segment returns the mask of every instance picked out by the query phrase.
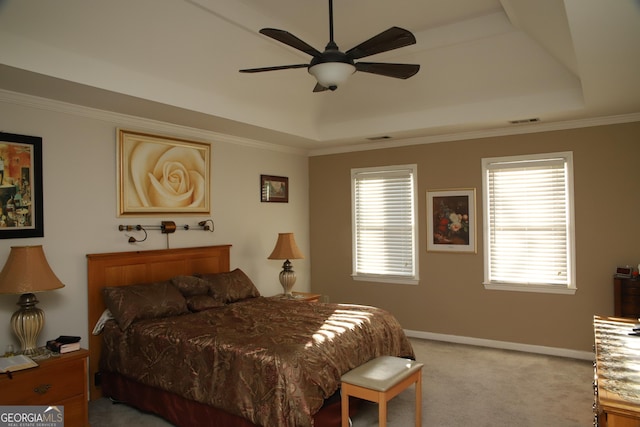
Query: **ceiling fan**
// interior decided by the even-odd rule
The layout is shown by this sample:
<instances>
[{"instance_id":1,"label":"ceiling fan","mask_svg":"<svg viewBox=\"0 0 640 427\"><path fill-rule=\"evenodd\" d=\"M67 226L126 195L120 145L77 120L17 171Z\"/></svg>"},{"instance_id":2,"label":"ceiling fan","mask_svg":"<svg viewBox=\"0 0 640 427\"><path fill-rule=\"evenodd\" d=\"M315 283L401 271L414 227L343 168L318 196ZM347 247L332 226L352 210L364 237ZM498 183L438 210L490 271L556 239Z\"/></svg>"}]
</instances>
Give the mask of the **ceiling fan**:
<instances>
[{"instance_id":1,"label":"ceiling fan","mask_svg":"<svg viewBox=\"0 0 640 427\"><path fill-rule=\"evenodd\" d=\"M309 73L316 77L317 83L313 91L318 92L329 90L334 91L356 71L360 71L395 78L406 79L416 74L420 70L420 65L412 64L385 63L373 62L354 62L356 60L376 54L415 44L416 40L414 35L407 30L397 27L392 27L352 48L344 52L340 51L333 38L333 1L329 0L329 33L330 39L323 53L316 49L287 31L270 28L264 28L259 31L260 33L312 56L311 63L246 69L238 70L244 73L252 73L299 68L307 68Z\"/></svg>"}]
</instances>

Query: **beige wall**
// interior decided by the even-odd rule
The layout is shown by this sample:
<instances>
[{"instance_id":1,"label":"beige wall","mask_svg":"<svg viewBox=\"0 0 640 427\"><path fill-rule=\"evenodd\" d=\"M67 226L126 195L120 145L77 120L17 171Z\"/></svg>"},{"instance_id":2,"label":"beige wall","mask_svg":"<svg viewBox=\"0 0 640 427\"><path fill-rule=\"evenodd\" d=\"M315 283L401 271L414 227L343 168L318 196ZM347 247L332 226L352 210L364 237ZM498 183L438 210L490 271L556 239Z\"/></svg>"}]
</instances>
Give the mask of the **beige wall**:
<instances>
[{"instance_id":1,"label":"beige wall","mask_svg":"<svg viewBox=\"0 0 640 427\"><path fill-rule=\"evenodd\" d=\"M640 122L532 134L489 138L310 157L310 208L311 290L328 295L332 301L368 304L385 308L394 313L405 329L426 332L584 351L590 351L592 344L592 315L613 315L612 275L616 264L640 264ZM481 158L558 151L573 151L574 155L577 291L575 295L564 295L488 290L483 289L483 259ZM352 281L351 276L350 168L418 163L419 251L420 284L416 286ZM435 253L426 251L426 189L464 188L477 188L478 254Z\"/></svg>"}]
</instances>

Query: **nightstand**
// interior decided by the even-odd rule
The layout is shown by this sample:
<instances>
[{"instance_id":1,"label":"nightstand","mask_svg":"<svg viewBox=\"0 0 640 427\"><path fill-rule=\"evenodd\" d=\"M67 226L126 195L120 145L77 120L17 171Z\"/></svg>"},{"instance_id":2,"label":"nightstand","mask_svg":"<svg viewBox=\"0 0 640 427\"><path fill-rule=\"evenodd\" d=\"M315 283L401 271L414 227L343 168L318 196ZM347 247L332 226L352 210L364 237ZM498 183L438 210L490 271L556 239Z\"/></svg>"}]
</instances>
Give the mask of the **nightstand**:
<instances>
[{"instance_id":1,"label":"nightstand","mask_svg":"<svg viewBox=\"0 0 640 427\"><path fill-rule=\"evenodd\" d=\"M302 301L315 302L319 302L322 295L320 294L301 292L295 292L296 291L292 292L293 297L294 295L293 301ZM284 300L284 294L283 294L276 295Z\"/></svg>"},{"instance_id":2,"label":"nightstand","mask_svg":"<svg viewBox=\"0 0 640 427\"><path fill-rule=\"evenodd\" d=\"M0 376L0 402L4 405L31 405L64 406L64 426L69 427L85 427L89 425L88 418L88 386L87 371L89 351L82 349L41 360L37 360L38 367L23 370L12 373L12 380L6 375Z\"/></svg>"},{"instance_id":3,"label":"nightstand","mask_svg":"<svg viewBox=\"0 0 640 427\"><path fill-rule=\"evenodd\" d=\"M640 317L640 281L636 278L620 278L614 277L614 316L619 317L632 318L636 318Z\"/></svg>"}]
</instances>

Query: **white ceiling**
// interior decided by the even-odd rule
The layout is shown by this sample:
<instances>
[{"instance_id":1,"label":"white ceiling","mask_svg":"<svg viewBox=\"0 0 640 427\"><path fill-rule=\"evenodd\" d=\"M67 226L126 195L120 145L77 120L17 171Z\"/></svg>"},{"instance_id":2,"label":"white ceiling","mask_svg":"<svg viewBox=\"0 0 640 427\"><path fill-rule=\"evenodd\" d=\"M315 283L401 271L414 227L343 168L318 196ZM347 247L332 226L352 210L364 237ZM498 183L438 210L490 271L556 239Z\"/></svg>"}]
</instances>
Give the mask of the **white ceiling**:
<instances>
[{"instance_id":1,"label":"white ceiling","mask_svg":"<svg viewBox=\"0 0 640 427\"><path fill-rule=\"evenodd\" d=\"M413 31L418 44L363 59L367 61L414 63L422 65L418 74L406 81L359 72L335 92L312 93L315 81L304 68L245 75L238 69L309 62L309 56L257 33L263 27L283 28L322 51L328 40L328 2L324 0L121 0L100 1L72 0L0 0L0 87L4 89L233 135L318 152L374 145L368 138L391 136L385 145L421 139L444 139L523 126L542 129L545 125L606 118L640 121L640 0L334 0L335 40L344 51L394 25ZM538 118L540 123L511 125L508 121Z\"/></svg>"}]
</instances>

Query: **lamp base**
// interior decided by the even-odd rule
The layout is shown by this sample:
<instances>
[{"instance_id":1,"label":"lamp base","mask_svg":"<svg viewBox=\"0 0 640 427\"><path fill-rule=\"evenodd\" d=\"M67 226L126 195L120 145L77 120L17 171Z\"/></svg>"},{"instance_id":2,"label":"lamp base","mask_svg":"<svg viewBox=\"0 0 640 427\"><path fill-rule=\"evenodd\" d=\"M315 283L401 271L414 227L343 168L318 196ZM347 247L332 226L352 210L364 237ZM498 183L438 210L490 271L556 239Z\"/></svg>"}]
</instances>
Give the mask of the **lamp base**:
<instances>
[{"instance_id":1,"label":"lamp base","mask_svg":"<svg viewBox=\"0 0 640 427\"><path fill-rule=\"evenodd\" d=\"M296 281L296 276L294 271L293 271L291 262L287 259L283 264L283 270L279 274L279 280L283 288L285 297L288 298L294 298L292 294L292 289Z\"/></svg>"},{"instance_id":2,"label":"lamp base","mask_svg":"<svg viewBox=\"0 0 640 427\"><path fill-rule=\"evenodd\" d=\"M44 325L44 312L35 305L39 302L34 293L26 293L21 295L18 304L21 308L12 315L11 324L14 332L20 341L22 349L22 354L27 356L38 355L40 351L37 347L37 339Z\"/></svg>"}]
</instances>

